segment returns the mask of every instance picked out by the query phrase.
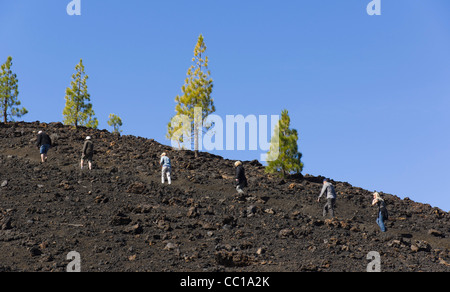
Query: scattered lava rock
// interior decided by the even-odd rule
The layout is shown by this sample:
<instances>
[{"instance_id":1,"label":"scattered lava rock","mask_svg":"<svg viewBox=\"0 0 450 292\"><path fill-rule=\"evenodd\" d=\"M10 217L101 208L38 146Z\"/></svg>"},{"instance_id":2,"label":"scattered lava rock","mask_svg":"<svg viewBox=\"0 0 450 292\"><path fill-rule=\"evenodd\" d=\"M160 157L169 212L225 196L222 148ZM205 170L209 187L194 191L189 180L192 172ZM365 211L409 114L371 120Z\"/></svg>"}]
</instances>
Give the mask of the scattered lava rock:
<instances>
[{"instance_id":1,"label":"scattered lava rock","mask_svg":"<svg viewBox=\"0 0 450 292\"><path fill-rule=\"evenodd\" d=\"M371 206L372 193L345 182L332 181L338 194L336 218L322 217L322 204L317 204L317 197L321 190L323 178L306 174L290 176L284 179L266 173L259 161L243 162L249 182L245 195L237 195L234 184L234 162L212 154L200 152L197 159L192 151L177 151L153 140L140 137L115 135L108 132L80 127L76 129L57 123L29 123L0 123L0 225L0 271L66 271L68 254L74 251L80 254L83 271L125 272L132 271L177 272L233 272L366 271L368 252L380 252L383 271L449 271L450 255L450 214L440 209L389 194L383 194L390 216L386 224L389 232L381 233L376 222L376 208ZM56 145L50 150L48 163L41 164L38 150L34 145L38 130L44 130L55 139ZM78 169L85 136L91 136L95 145L94 166L91 171ZM173 175L172 185L161 185L159 158L164 151L172 158Z\"/></svg>"},{"instance_id":2,"label":"scattered lava rock","mask_svg":"<svg viewBox=\"0 0 450 292\"><path fill-rule=\"evenodd\" d=\"M122 213L118 213L112 218L111 223L114 226L128 225L132 221L129 217Z\"/></svg>"}]
</instances>

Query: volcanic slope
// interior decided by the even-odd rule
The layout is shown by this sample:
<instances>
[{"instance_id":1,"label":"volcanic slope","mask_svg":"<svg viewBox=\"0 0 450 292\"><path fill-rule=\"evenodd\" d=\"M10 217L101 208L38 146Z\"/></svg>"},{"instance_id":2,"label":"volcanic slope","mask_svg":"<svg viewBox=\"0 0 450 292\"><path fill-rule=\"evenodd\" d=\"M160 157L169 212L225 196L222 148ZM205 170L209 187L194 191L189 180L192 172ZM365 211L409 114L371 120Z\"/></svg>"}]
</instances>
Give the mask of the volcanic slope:
<instances>
[{"instance_id":1,"label":"volcanic slope","mask_svg":"<svg viewBox=\"0 0 450 292\"><path fill-rule=\"evenodd\" d=\"M246 195L237 196L233 183L235 162L206 153L200 153L197 159L192 151L176 151L153 140L139 137L114 135L108 132L83 128L75 129L56 123L35 123L0 124L0 271L65 271L70 262L66 256L73 251L80 253L82 271L214 272L218 271L235 272L365 271L370 262L367 255L373 251L379 253L382 271L450 271L450 214L437 208L384 193L390 215L387 233L381 233L376 223L376 208L371 206L372 193L344 182L333 181L338 194L336 219L322 218L323 201L319 204L315 201L321 189L323 177L299 176L283 179L264 173L264 167L257 161L244 162L249 183ZM92 136L95 144L94 169L81 171L79 167L82 146L86 135ZM52 137L54 144L46 164L41 164L35 142L38 130L44 130ZM161 152L167 152L172 159L173 171L173 185L161 185L159 159Z\"/></svg>"}]
</instances>

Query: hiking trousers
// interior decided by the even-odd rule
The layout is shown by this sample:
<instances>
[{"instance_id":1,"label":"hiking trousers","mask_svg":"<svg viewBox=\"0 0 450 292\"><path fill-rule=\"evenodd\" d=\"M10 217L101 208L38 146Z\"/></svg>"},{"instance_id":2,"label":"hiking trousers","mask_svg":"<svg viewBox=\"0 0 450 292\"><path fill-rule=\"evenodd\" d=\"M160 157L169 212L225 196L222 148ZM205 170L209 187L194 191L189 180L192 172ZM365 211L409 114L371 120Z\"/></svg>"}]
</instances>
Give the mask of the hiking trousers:
<instances>
[{"instance_id":1,"label":"hiking trousers","mask_svg":"<svg viewBox=\"0 0 450 292\"><path fill-rule=\"evenodd\" d=\"M336 199L334 198L328 198L326 203L323 209L323 215L324 217L327 216L328 212L330 212L332 217L334 218L335 214L335 207Z\"/></svg>"},{"instance_id":2,"label":"hiking trousers","mask_svg":"<svg viewBox=\"0 0 450 292\"><path fill-rule=\"evenodd\" d=\"M165 182L165 178L167 175L168 184L171 184L171 167L165 166L162 169L162 174L161 178L163 185Z\"/></svg>"},{"instance_id":3,"label":"hiking trousers","mask_svg":"<svg viewBox=\"0 0 450 292\"><path fill-rule=\"evenodd\" d=\"M382 212L380 210L379 215L376 221L379 226L381 231L384 232L388 231L387 230L385 226L384 219Z\"/></svg>"}]
</instances>

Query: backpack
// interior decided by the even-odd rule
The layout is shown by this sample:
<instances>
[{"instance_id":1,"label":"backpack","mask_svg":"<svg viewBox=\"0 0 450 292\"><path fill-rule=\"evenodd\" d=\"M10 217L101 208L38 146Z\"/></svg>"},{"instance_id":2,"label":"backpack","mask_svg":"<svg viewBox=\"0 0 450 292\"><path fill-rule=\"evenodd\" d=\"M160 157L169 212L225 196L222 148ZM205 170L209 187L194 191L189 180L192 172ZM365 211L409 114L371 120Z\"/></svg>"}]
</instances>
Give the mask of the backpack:
<instances>
[{"instance_id":1,"label":"backpack","mask_svg":"<svg viewBox=\"0 0 450 292\"><path fill-rule=\"evenodd\" d=\"M389 220L389 214L387 209L386 206L385 202L383 201L381 204L380 208L381 214L382 215L384 220Z\"/></svg>"},{"instance_id":2,"label":"backpack","mask_svg":"<svg viewBox=\"0 0 450 292\"><path fill-rule=\"evenodd\" d=\"M86 155L89 156L93 154L93 143L91 142L87 142Z\"/></svg>"}]
</instances>

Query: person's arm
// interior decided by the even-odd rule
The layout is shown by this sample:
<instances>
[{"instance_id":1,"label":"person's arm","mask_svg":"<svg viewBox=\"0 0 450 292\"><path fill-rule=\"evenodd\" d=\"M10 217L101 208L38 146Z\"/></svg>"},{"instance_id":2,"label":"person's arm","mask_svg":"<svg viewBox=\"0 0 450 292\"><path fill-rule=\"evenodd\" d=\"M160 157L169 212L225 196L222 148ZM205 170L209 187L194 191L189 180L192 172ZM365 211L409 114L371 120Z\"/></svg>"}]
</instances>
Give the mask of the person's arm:
<instances>
[{"instance_id":1,"label":"person's arm","mask_svg":"<svg viewBox=\"0 0 450 292\"><path fill-rule=\"evenodd\" d=\"M42 136L43 135L38 135L36 145L38 147L40 147Z\"/></svg>"},{"instance_id":2,"label":"person's arm","mask_svg":"<svg viewBox=\"0 0 450 292\"><path fill-rule=\"evenodd\" d=\"M321 198L327 189L328 186L326 185L324 185L318 198L318 200L319 202Z\"/></svg>"},{"instance_id":3,"label":"person's arm","mask_svg":"<svg viewBox=\"0 0 450 292\"><path fill-rule=\"evenodd\" d=\"M84 154L86 154L87 146L87 142L85 142L83 147L82 154L86 155Z\"/></svg>"}]
</instances>

